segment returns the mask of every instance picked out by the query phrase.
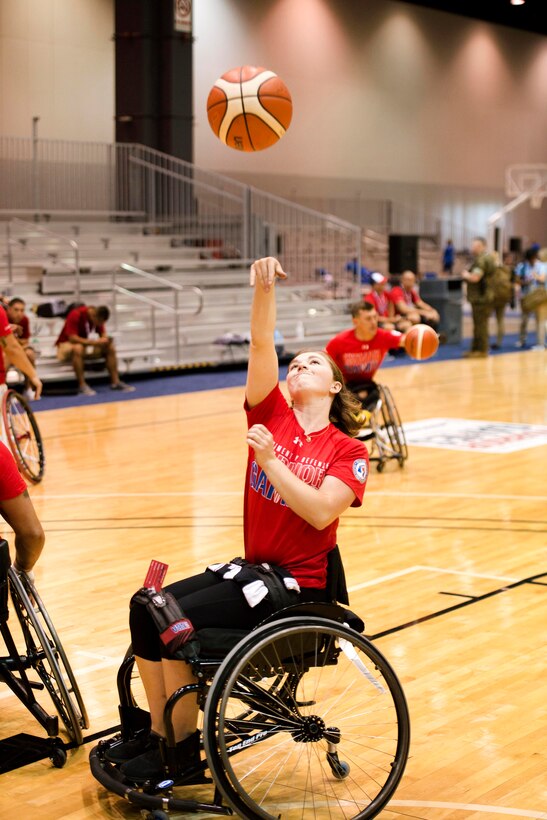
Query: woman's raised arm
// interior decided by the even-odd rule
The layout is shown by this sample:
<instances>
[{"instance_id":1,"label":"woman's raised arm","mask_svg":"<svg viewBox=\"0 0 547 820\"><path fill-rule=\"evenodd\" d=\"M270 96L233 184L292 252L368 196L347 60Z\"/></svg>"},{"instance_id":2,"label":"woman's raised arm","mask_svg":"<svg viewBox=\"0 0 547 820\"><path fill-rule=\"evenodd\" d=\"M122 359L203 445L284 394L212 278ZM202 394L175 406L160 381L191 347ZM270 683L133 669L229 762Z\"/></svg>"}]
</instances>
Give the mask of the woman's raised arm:
<instances>
[{"instance_id":1,"label":"woman's raised arm","mask_svg":"<svg viewBox=\"0 0 547 820\"><path fill-rule=\"evenodd\" d=\"M285 279L286 275L277 259L270 256L253 262L250 274L250 284L254 289L250 321L251 337L246 389L246 398L250 407L256 406L271 392L278 380L278 360L274 342L276 319L275 283L277 278Z\"/></svg>"}]
</instances>

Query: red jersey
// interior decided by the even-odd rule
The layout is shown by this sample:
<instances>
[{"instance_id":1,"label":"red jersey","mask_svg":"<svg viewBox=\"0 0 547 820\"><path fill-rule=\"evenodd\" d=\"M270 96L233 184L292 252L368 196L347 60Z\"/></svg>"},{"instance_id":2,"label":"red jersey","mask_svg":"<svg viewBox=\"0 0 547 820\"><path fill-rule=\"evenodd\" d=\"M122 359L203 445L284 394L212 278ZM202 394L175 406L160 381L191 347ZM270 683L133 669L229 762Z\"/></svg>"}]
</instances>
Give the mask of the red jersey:
<instances>
[{"instance_id":1,"label":"red jersey","mask_svg":"<svg viewBox=\"0 0 547 820\"><path fill-rule=\"evenodd\" d=\"M21 328L20 332L16 334L17 338L23 340L28 340L30 337L30 325L28 317L24 314L19 322L13 322L10 324L16 325Z\"/></svg>"},{"instance_id":2,"label":"red jersey","mask_svg":"<svg viewBox=\"0 0 547 820\"><path fill-rule=\"evenodd\" d=\"M284 567L293 575L302 587L325 588L327 579L327 554L336 545L337 519L322 530L317 530L289 508L254 459L254 451L249 448L244 498L244 522L245 558L254 563L267 562ZM363 443L349 437L331 424L307 438L295 415L277 385L264 400L251 409L245 404L249 428L256 423L263 423L274 436L276 456L306 484L316 488L320 487L326 475L336 476L353 490L355 498L351 506L361 506L368 472L368 453Z\"/></svg>"},{"instance_id":3,"label":"red jersey","mask_svg":"<svg viewBox=\"0 0 547 820\"><path fill-rule=\"evenodd\" d=\"M385 291L382 294L373 290L365 296L364 301L372 304L375 308L379 316L384 317L388 317L388 312L390 300L389 292Z\"/></svg>"},{"instance_id":4,"label":"red jersey","mask_svg":"<svg viewBox=\"0 0 547 820\"><path fill-rule=\"evenodd\" d=\"M369 341L358 340L354 329L349 329L338 334L327 343L326 351L341 369L347 384L371 381L389 349L399 348L401 332L378 329L375 336Z\"/></svg>"},{"instance_id":5,"label":"red jersey","mask_svg":"<svg viewBox=\"0 0 547 820\"><path fill-rule=\"evenodd\" d=\"M418 293L414 288L409 291L400 286L394 286L389 293L390 300L395 304L401 301L405 302L409 306L416 304L421 300Z\"/></svg>"},{"instance_id":6,"label":"red jersey","mask_svg":"<svg viewBox=\"0 0 547 820\"><path fill-rule=\"evenodd\" d=\"M89 315L88 309L85 305L73 309L69 313L60 334L55 343L57 345L69 341L72 334L84 338L88 338L90 333L94 330L101 336L105 336L105 330L104 325L94 326Z\"/></svg>"},{"instance_id":7,"label":"red jersey","mask_svg":"<svg viewBox=\"0 0 547 820\"><path fill-rule=\"evenodd\" d=\"M12 334L9 321L5 309L0 305L0 338L4 338ZM0 345L0 384L6 384L6 376L4 360L2 349Z\"/></svg>"},{"instance_id":8,"label":"red jersey","mask_svg":"<svg viewBox=\"0 0 547 820\"><path fill-rule=\"evenodd\" d=\"M11 453L4 444L0 441L0 501L10 500L17 497L26 490L26 485L18 470L14 459Z\"/></svg>"}]
</instances>

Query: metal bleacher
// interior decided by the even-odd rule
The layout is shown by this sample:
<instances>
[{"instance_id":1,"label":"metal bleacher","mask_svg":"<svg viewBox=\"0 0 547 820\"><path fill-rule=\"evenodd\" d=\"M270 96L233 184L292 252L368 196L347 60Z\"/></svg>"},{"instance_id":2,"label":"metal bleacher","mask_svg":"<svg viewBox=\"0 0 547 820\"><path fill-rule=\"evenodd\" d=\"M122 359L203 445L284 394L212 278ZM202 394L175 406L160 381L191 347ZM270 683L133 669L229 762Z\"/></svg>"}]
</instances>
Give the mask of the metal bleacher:
<instances>
[{"instance_id":1,"label":"metal bleacher","mask_svg":"<svg viewBox=\"0 0 547 820\"><path fill-rule=\"evenodd\" d=\"M115 338L122 372L150 372L169 368L212 367L246 360L251 289L247 286L250 261L269 254L279 258L290 278L279 286L278 331L287 350L322 344L347 324L347 304L359 294L359 286L346 263L361 256L361 229L338 218L308 209L141 145L80 143L0 137L0 220L4 220L4 248L0 262L0 290L7 296L20 296L28 304L34 346L40 351L39 372L45 381L73 379L72 369L57 363L54 343L63 321L61 317L41 318L34 313L40 304L105 304L112 310L108 329Z\"/></svg>"}]
</instances>

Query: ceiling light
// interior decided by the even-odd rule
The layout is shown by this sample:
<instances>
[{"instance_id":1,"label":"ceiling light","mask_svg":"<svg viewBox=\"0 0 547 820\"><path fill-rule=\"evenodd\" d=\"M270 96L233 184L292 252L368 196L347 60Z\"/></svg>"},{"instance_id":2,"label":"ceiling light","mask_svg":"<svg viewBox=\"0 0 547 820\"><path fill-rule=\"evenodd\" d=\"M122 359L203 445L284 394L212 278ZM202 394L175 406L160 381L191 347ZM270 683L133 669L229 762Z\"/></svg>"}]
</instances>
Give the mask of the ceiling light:
<instances>
[{"instance_id":1,"label":"ceiling light","mask_svg":"<svg viewBox=\"0 0 547 820\"><path fill-rule=\"evenodd\" d=\"M524 5L525 1L526 0L511 0L511 4L514 5Z\"/></svg>"}]
</instances>

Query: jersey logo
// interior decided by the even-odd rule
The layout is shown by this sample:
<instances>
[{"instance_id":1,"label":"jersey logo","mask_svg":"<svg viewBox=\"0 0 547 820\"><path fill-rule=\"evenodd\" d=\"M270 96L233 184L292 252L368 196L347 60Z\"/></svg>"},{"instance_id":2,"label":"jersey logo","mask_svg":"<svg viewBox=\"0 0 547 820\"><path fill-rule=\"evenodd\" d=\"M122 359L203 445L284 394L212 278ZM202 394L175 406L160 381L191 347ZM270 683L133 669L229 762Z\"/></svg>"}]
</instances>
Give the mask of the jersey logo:
<instances>
[{"instance_id":1,"label":"jersey logo","mask_svg":"<svg viewBox=\"0 0 547 820\"><path fill-rule=\"evenodd\" d=\"M298 444L301 448L303 445L303 443L301 439L300 439L297 435L293 441L294 444Z\"/></svg>"},{"instance_id":2,"label":"jersey logo","mask_svg":"<svg viewBox=\"0 0 547 820\"><path fill-rule=\"evenodd\" d=\"M368 465L366 459L356 459L353 464L353 473L355 477L359 482L363 484L366 480L368 475Z\"/></svg>"}]
</instances>

